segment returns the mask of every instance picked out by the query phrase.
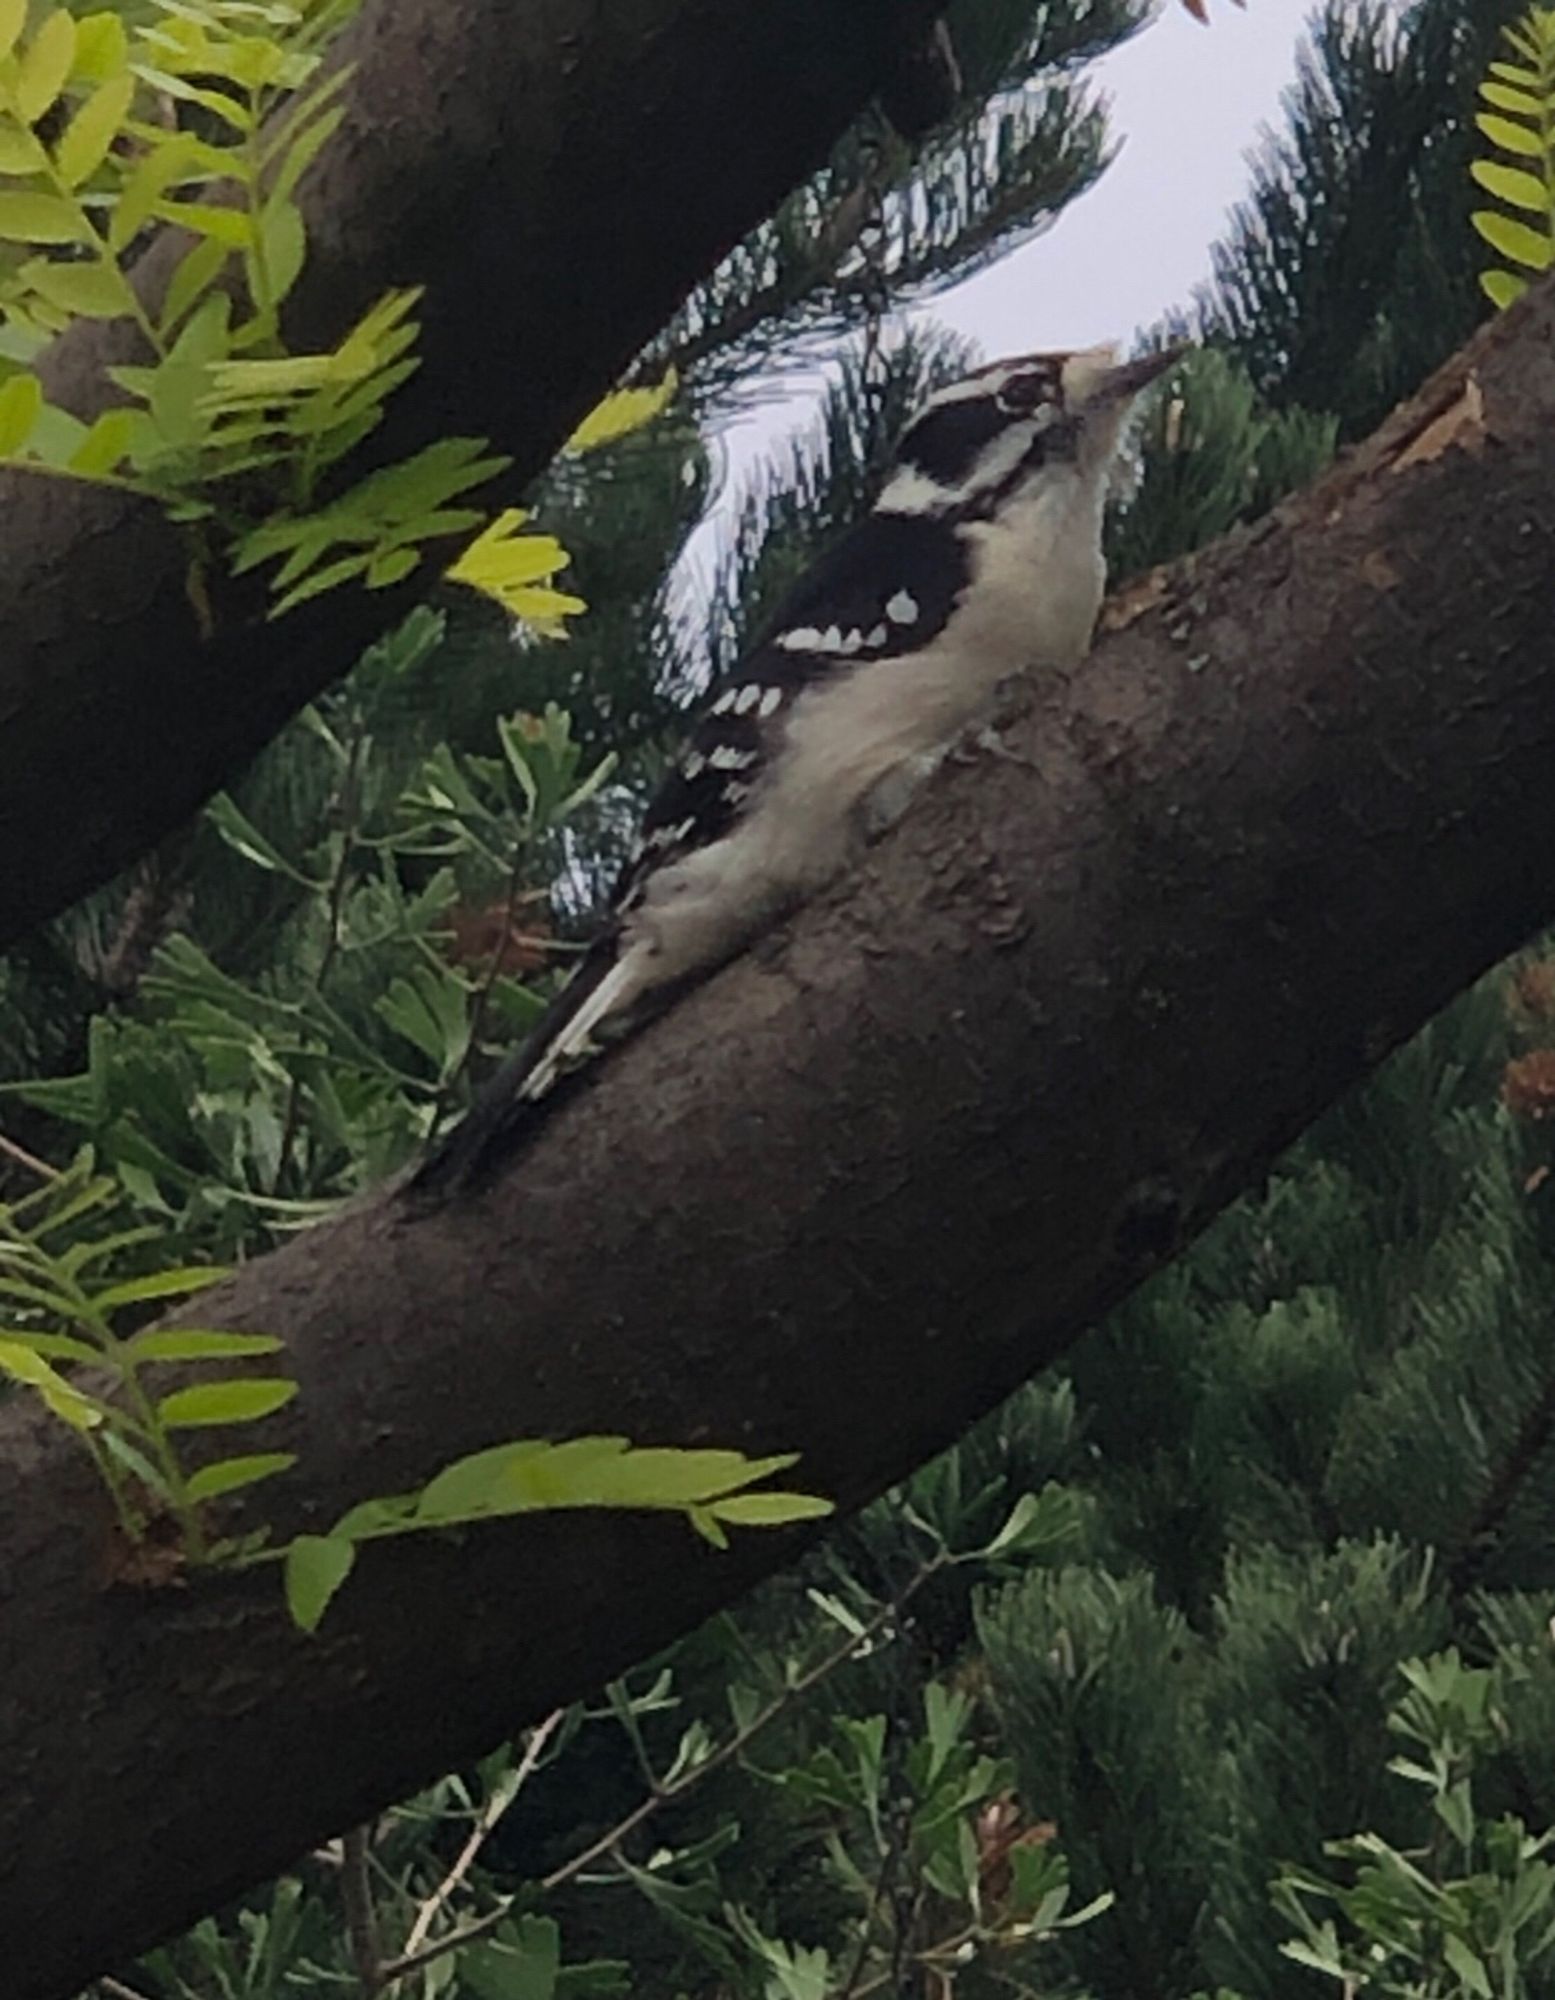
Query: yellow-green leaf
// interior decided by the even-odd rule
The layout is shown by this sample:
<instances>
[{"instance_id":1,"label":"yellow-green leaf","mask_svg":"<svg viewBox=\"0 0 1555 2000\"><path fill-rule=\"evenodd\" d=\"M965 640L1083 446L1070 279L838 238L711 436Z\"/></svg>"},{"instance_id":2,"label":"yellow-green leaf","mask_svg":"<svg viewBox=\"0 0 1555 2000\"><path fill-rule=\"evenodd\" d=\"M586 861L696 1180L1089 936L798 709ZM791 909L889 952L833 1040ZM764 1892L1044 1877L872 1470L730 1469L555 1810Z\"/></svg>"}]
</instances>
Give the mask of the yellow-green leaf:
<instances>
[{"instance_id":1,"label":"yellow-green leaf","mask_svg":"<svg viewBox=\"0 0 1555 2000\"><path fill-rule=\"evenodd\" d=\"M68 461L69 469L87 477L113 472L129 453L138 417L137 412L122 407L102 412L90 425L85 436Z\"/></svg>"},{"instance_id":2,"label":"yellow-green leaf","mask_svg":"<svg viewBox=\"0 0 1555 2000\"><path fill-rule=\"evenodd\" d=\"M1471 163L1470 172L1473 179L1488 192L1512 206L1532 212L1546 214L1555 206L1555 191L1536 175L1526 170L1487 160L1477 160Z\"/></svg>"},{"instance_id":3,"label":"yellow-green leaf","mask_svg":"<svg viewBox=\"0 0 1555 2000\"><path fill-rule=\"evenodd\" d=\"M606 396L578 426L563 448L570 452L579 453L598 448L645 426L661 413L674 397L678 384L677 372L669 368L658 384L649 387L620 390Z\"/></svg>"},{"instance_id":4,"label":"yellow-green leaf","mask_svg":"<svg viewBox=\"0 0 1555 2000\"><path fill-rule=\"evenodd\" d=\"M53 195L23 192L0 192L0 238L28 244L60 244L81 242L89 238L89 229L75 203Z\"/></svg>"},{"instance_id":5,"label":"yellow-green leaf","mask_svg":"<svg viewBox=\"0 0 1555 2000\"><path fill-rule=\"evenodd\" d=\"M1480 274L1479 282L1482 290L1497 308L1504 310L1518 299L1527 289L1527 281L1513 273L1501 270L1492 270Z\"/></svg>"},{"instance_id":6,"label":"yellow-green leaf","mask_svg":"<svg viewBox=\"0 0 1555 2000\"><path fill-rule=\"evenodd\" d=\"M1544 88L1543 80L1537 71L1502 61L1495 61L1488 66L1490 75L1511 84L1521 86L1536 92Z\"/></svg>"},{"instance_id":7,"label":"yellow-green leaf","mask_svg":"<svg viewBox=\"0 0 1555 2000\"><path fill-rule=\"evenodd\" d=\"M162 305L160 331L166 339L188 312L208 291L219 275L230 253L224 245L208 237L200 241L181 259L168 286Z\"/></svg>"},{"instance_id":8,"label":"yellow-green leaf","mask_svg":"<svg viewBox=\"0 0 1555 2000\"><path fill-rule=\"evenodd\" d=\"M327 1606L351 1572L357 1549L353 1541L327 1536L302 1535L287 1547L285 1561L285 1588L288 1607L293 1620L304 1632L315 1630Z\"/></svg>"},{"instance_id":9,"label":"yellow-green leaf","mask_svg":"<svg viewBox=\"0 0 1555 2000\"><path fill-rule=\"evenodd\" d=\"M156 204L154 212L161 219L187 228L230 249L246 249L252 241L252 225L249 216L237 209L216 204L163 200Z\"/></svg>"},{"instance_id":10,"label":"yellow-green leaf","mask_svg":"<svg viewBox=\"0 0 1555 2000\"><path fill-rule=\"evenodd\" d=\"M781 1526L804 1520L824 1518L835 1511L834 1503L821 1497L794 1492L772 1492L743 1494L711 1502L707 1510L720 1521L737 1526Z\"/></svg>"},{"instance_id":11,"label":"yellow-green leaf","mask_svg":"<svg viewBox=\"0 0 1555 2000\"><path fill-rule=\"evenodd\" d=\"M281 1408L297 1394L299 1385L290 1379L251 1377L201 1385L172 1392L156 1405L160 1420L167 1428L184 1428L256 1421Z\"/></svg>"},{"instance_id":12,"label":"yellow-green leaf","mask_svg":"<svg viewBox=\"0 0 1555 2000\"><path fill-rule=\"evenodd\" d=\"M108 10L78 18L73 77L92 82L103 82L126 70L128 62L128 46L124 23L118 15Z\"/></svg>"},{"instance_id":13,"label":"yellow-green leaf","mask_svg":"<svg viewBox=\"0 0 1555 2000\"><path fill-rule=\"evenodd\" d=\"M133 80L126 72L103 83L86 99L69 124L55 151L55 159L60 176L73 189L86 180L101 164L127 116L133 92Z\"/></svg>"},{"instance_id":14,"label":"yellow-green leaf","mask_svg":"<svg viewBox=\"0 0 1555 2000\"><path fill-rule=\"evenodd\" d=\"M12 51L20 37L26 22L27 0L0 0L0 60L4 60Z\"/></svg>"},{"instance_id":15,"label":"yellow-green leaf","mask_svg":"<svg viewBox=\"0 0 1555 2000\"><path fill-rule=\"evenodd\" d=\"M277 1336L194 1329L149 1329L134 1336L128 1344L130 1354L138 1361L186 1361L243 1357L280 1351L285 1343Z\"/></svg>"},{"instance_id":16,"label":"yellow-green leaf","mask_svg":"<svg viewBox=\"0 0 1555 2000\"><path fill-rule=\"evenodd\" d=\"M44 19L20 62L14 88L14 101L24 122L33 126L55 101L69 77L75 56L77 33L75 21L68 12L60 8Z\"/></svg>"},{"instance_id":17,"label":"yellow-green leaf","mask_svg":"<svg viewBox=\"0 0 1555 2000\"><path fill-rule=\"evenodd\" d=\"M73 317L100 319L119 317L129 311L124 283L115 269L98 261L70 263L33 258L17 274L45 301Z\"/></svg>"},{"instance_id":18,"label":"yellow-green leaf","mask_svg":"<svg viewBox=\"0 0 1555 2000\"><path fill-rule=\"evenodd\" d=\"M1509 119L1490 114L1477 114L1475 120L1476 126L1487 139L1504 150L1525 157L1544 157L1545 147L1538 133Z\"/></svg>"},{"instance_id":19,"label":"yellow-green leaf","mask_svg":"<svg viewBox=\"0 0 1555 2000\"><path fill-rule=\"evenodd\" d=\"M1470 220L1479 234L1497 250L1513 262L1538 272L1546 271L1555 259L1555 247L1548 232L1541 232L1496 211L1473 211Z\"/></svg>"},{"instance_id":20,"label":"yellow-green leaf","mask_svg":"<svg viewBox=\"0 0 1555 2000\"><path fill-rule=\"evenodd\" d=\"M94 1402L77 1391L40 1355L13 1341L0 1340L0 1371L35 1389L51 1412L77 1431L88 1431L102 1423L104 1414Z\"/></svg>"},{"instance_id":21,"label":"yellow-green leaf","mask_svg":"<svg viewBox=\"0 0 1555 2000\"><path fill-rule=\"evenodd\" d=\"M7 122L0 122L0 175L31 175L46 169L48 162L44 148L31 131Z\"/></svg>"},{"instance_id":22,"label":"yellow-green leaf","mask_svg":"<svg viewBox=\"0 0 1555 2000\"><path fill-rule=\"evenodd\" d=\"M1480 94L1484 101L1499 109L1534 119L1539 118L1543 109L1540 98L1527 91L1496 81L1485 81L1480 84Z\"/></svg>"},{"instance_id":23,"label":"yellow-green leaf","mask_svg":"<svg viewBox=\"0 0 1555 2000\"><path fill-rule=\"evenodd\" d=\"M122 250L151 218L155 205L170 185L192 166L190 134L177 134L151 148L139 161L124 184L108 218L108 239L115 250Z\"/></svg>"},{"instance_id":24,"label":"yellow-green leaf","mask_svg":"<svg viewBox=\"0 0 1555 2000\"><path fill-rule=\"evenodd\" d=\"M200 1503L251 1485L288 1469L296 1462L297 1453L277 1452L229 1458L203 1466L190 1476L186 1484L186 1495L191 1502Z\"/></svg>"},{"instance_id":25,"label":"yellow-green leaf","mask_svg":"<svg viewBox=\"0 0 1555 2000\"><path fill-rule=\"evenodd\" d=\"M228 1275L226 1267L190 1266L171 1268L141 1277L125 1280L108 1288L94 1298L93 1305L101 1313L111 1313L127 1305L183 1296L207 1288Z\"/></svg>"},{"instance_id":26,"label":"yellow-green leaf","mask_svg":"<svg viewBox=\"0 0 1555 2000\"><path fill-rule=\"evenodd\" d=\"M0 456L12 455L25 444L31 435L43 406L43 394L40 382L32 374L24 372L12 376L0 386Z\"/></svg>"}]
</instances>

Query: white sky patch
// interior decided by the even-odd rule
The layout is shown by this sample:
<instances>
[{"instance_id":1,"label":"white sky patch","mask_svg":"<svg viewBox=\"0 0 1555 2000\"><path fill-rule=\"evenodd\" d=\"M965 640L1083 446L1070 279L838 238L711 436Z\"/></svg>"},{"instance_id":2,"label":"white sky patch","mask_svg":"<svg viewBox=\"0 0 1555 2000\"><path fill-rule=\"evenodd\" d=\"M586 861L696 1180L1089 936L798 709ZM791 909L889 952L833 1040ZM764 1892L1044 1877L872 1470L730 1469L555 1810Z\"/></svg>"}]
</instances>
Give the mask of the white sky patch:
<instances>
[{"instance_id":1,"label":"white sky patch","mask_svg":"<svg viewBox=\"0 0 1555 2000\"><path fill-rule=\"evenodd\" d=\"M1211 27L1198 24L1173 0L1150 25L1088 72L1110 103L1115 157L1094 188L1069 206L1052 228L996 265L915 310L912 318L939 322L975 341L986 359L1117 342L1123 345L1170 308L1189 305L1194 287L1210 275L1210 246L1225 233L1231 209L1249 190L1247 155L1267 128L1281 129L1281 94L1293 77L1296 47L1315 0L1247 0L1244 12L1224 0L1211 0ZM825 382L818 373L784 379L783 391L725 426L718 443L724 476L708 515L688 545L676 597L693 629L729 525L751 478L781 440L810 421Z\"/></svg>"}]
</instances>

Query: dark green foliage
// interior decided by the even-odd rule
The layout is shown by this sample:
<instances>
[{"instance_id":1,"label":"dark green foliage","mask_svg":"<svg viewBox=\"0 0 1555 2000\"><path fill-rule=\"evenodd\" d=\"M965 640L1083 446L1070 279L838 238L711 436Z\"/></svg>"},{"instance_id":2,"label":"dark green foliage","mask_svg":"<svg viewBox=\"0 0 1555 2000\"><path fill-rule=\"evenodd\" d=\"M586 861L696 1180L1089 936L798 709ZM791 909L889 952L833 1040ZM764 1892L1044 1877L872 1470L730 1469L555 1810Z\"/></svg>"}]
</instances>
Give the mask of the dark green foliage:
<instances>
[{"instance_id":1,"label":"dark green foliage","mask_svg":"<svg viewBox=\"0 0 1555 2000\"><path fill-rule=\"evenodd\" d=\"M1334 414L1346 439L1363 435L1461 341L1488 308L1476 284L1481 251L1466 218L1478 200L1467 169L1481 147L1470 118L1475 87L1497 47L1500 28L1521 10L1521 0L1415 0L1400 13L1378 0L1328 0L1287 100L1285 130L1267 141L1255 166L1253 188L1214 259L1214 283L1199 296L1196 318L1203 337L1232 345L1243 357L1260 394L1273 405Z\"/></svg>"}]
</instances>

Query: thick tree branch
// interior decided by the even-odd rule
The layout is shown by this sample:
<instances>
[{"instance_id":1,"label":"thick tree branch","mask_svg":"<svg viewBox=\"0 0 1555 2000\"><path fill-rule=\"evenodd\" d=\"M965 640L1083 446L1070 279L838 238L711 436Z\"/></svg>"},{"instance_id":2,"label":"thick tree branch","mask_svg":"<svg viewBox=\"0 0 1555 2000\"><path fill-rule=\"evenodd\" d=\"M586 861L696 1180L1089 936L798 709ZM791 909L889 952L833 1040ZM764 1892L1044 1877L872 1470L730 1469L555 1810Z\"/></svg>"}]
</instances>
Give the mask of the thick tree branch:
<instances>
[{"instance_id":1,"label":"thick tree branch","mask_svg":"<svg viewBox=\"0 0 1555 2000\"><path fill-rule=\"evenodd\" d=\"M288 313L299 346L333 342L385 286L426 285L422 372L397 396L375 452L408 451L439 435L486 435L515 457L514 487L538 472L575 422L692 287L818 161L940 0L523 0L369 0L339 52L355 66L344 123L303 189L313 254ZM124 867L180 822L412 601L409 589L383 597L342 591L267 627L257 591L216 587L217 633L204 640L187 587L188 554L158 510L120 495L0 475L0 855L0 947ZM77 412L95 406L104 357L127 358L122 326L77 327L49 358L51 393ZM147 283L177 246L153 246Z\"/></svg>"},{"instance_id":2,"label":"thick tree branch","mask_svg":"<svg viewBox=\"0 0 1555 2000\"><path fill-rule=\"evenodd\" d=\"M279 1532L326 1524L352 1499L406 1489L454 1454L516 1435L622 1431L639 1441L800 1449L802 1481L856 1507L954 1436L1168 1256L1321 1109L1459 988L1552 913L1555 833L1555 368L1555 294L1548 286L1505 317L1360 454L1274 520L1112 605L1112 630L1071 684L1035 690L1001 740L956 757L860 873L619 1053L487 1195L421 1214L388 1192L251 1267L199 1307L201 1322L284 1334L304 1393L270 1428L303 1458L267 1495ZM270 1573L152 1592L104 1585L109 1513L79 1463L22 1405L0 1416L0 1769L0 1912L12 2000L52 1997L669 1640L793 1551L792 1541L749 1534L725 1557L664 1521L556 1516L471 1534L460 1543L373 1547L315 1641L289 1631Z\"/></svg>"}]
</instances>

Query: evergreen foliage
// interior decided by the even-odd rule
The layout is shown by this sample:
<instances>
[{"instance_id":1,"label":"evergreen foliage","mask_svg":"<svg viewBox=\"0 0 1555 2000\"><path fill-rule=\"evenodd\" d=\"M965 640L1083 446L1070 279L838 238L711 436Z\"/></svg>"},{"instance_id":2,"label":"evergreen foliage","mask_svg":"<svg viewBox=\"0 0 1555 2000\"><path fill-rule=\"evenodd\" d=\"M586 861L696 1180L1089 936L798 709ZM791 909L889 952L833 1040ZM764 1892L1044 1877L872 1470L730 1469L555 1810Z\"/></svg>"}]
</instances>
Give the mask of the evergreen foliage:
<instances>
[{"instance_id":1,"label":"evergreen foliage","mask_svg":"<svg viewBox=\"0 0 1555 2000\"><path fill-rule=\"evenodd\" d=\"M1363 435L1445 355L1460 345L1486 306L1476 284L1477 245L1467 223L1474 193L1467 171L1480 143L1469 114L1475 88L1497 50L1501 31L1521 10L1521 0L1413 0L1400 11L1380 0L1331 0L1318 18L1286 102L1286 130L1268 139L1254 165L1252 190L1214 259L1214 283L1201 294L1194 317L1202 337L1230 345L1242 356L1261 395L1273 405L1335 415L1345 440Z\"/></svg>"}]
</instances>

